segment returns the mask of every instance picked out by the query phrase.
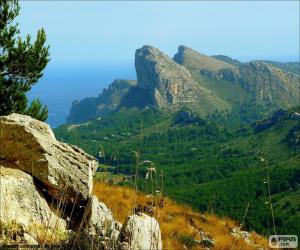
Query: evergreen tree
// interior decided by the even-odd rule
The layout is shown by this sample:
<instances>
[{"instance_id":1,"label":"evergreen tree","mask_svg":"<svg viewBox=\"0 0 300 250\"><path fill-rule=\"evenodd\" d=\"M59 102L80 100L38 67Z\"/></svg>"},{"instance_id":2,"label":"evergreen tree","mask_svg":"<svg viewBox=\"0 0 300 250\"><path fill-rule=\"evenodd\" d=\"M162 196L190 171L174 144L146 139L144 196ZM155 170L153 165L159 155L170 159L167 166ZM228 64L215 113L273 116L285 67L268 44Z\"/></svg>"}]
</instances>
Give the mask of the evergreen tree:
<instances>
[{"instance_id":1,"label":"evergreen tree","mask_svg":"<svg viewBox=\"0 0 300 250\"><path fill-rule=\"evenodd\" d=\"M49 61L49 46L45 46L46 38L45 30L41 29L37 33L36 41L32 42L29 34L24 40L19 36L20 32L18 28L18 24L13 20L18 16L20 8L17 0L0 0L0 115L7 115L13 113L27 114L35 118L43 121L47 119L48 111L46 106L43 107L39 100L34 100L28 107L28 102L26 94L42 75L43 70Z\"/></svg>"}]
</instances>

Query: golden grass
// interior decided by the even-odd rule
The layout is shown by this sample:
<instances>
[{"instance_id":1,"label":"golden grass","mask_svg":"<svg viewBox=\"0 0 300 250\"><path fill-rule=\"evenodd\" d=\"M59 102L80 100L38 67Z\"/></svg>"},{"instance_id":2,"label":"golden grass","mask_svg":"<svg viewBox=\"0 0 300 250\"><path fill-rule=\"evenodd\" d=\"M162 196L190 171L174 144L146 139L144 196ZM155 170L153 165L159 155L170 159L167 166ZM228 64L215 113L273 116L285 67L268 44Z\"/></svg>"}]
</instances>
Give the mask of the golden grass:
<instances>
[{"instance_id":1,"label":"golden grass","mask_svg":"<svg viewBox=\"0 0 300 250\"><path fill-rule=\"evenodd\" d=\"M52 245L56 245L67 241L68 237L67 233L55 228L50 228L42 224L31 224L25 233L29 233L36 240L39 245L45 245L43 244ZM12 221L7 224L0 224L0 244L9 245L23 244L27 243L23 238L24 231L20 225L14 221Z\"/></svg>"},{"instance_id":2,"label":"golden grass","mask_svg":"<svg viewBox=\"0 0 300 250\"><path fill-rule=\"evenodd\" d=\"M250 245L246 243L243 239L238 239L231 235L230 230L233 228L238 226L238 224L228 218L220 218L214 215L208 214L200 214L199 212L193 211L190 207L177 204L173 201L165 197L162 208L155 206L154 216L159 222L162 235L163 245L163 249L204 249L193 240L202 240L199 231L205 232L207 236L212 237L215 241L214 249L226 250L229 249L240 249L247 250L258 249L257 245L261 246L266 249L268 245L267 240L254 232L250 234L254 244ZM115 218L123 224L127 217L128 216L133 213L134 205L149 206L149 202L153 202L154 198L141 193L137 193L132 189L118 186L110 185L100 182L95 182L93 193L112 210ZM182 239L191 239L191 244L185 248L184 245L189 243Z\"/></svg>"}]
</instances>

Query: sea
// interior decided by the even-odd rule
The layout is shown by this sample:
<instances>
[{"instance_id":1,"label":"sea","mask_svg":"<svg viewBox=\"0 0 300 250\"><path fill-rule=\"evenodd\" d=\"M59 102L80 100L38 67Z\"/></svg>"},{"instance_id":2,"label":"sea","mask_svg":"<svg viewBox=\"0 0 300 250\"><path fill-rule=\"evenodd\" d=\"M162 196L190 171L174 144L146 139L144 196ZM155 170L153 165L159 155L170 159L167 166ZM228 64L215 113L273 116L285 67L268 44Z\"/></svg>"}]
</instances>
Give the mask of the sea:
<instances>
[{"instance_id":1,"label":"sea","mask_svg":"<svg viewBox=\"0 0 300 250\"><path fill-rule=\"evenodd\" d=\"M133 63L116 63L112 64L98 63L88 64L84 63L73 65L68 64L52 65L48 65L43 75L27 94L29 101L38 98L48 107L49 112L49 116L46 122L53 128L57 127L65 123L67 117L70 111L73 100L81 100L87 97L97 97L102 91L105 88L116 79L125 79L134 80L136 79L136 75Z\"/></svg>"}]
</instances>

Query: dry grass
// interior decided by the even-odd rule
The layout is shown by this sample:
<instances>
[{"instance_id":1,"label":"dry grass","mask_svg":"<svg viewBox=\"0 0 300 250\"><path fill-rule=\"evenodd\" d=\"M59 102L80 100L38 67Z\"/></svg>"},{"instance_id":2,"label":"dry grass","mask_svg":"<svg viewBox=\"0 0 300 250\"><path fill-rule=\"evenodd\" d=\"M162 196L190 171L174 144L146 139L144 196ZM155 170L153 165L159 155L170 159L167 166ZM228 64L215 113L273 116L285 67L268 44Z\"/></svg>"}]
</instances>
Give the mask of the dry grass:
<instances>
[{"instance_id":1,"label":"dry grass","mask_svg":"<svg viewBox=\"0 0 300 250\"><path fill-rule=\"evenodd\" d=\"M237 239L231 235L230 230L235 227L239 227L237 223L227 218L220 218L214 215L204 214L204 215L194 211L189 207L177 204L168 198L164 198L163 207L154 206L154 215L158 221L161 229L164 249L203 249L204 247L197 243L196 240L203 240L199 232L205 232L206 237L214 238L215 244L214 249L244 249L242 250L258 249L257 245L264 247L266 250L268 244L266 239L260 236L255 233L251 233L251 239L254 244L250 245L246 243L243 239ZM151 203L154 198L141 193L137 193L132 189L118 186L110 185L100 182L95 182L93 193L111 209L116 219L123 223L128 216L133 213L135 204L145 207L149 206L149 200Z\"/></svg>"},{"instance_id":2,"label":"dry grass","mask_svg":"<svg viewBox=\"0 0 300 250\"><path fill-rule=\"evenodd\" d=\"M39 245L56 245L60 244L68 239L68 235L64 232L54 228L49 228L44 225L40 224L31 224L29 228L25 232L23 228L19 224L14 221L12 221L7 224L0 224L0 244L7 245L15 245L29 243L24 240L24 233L29 233L36 240Z\"/></svg>"}]
</instances>

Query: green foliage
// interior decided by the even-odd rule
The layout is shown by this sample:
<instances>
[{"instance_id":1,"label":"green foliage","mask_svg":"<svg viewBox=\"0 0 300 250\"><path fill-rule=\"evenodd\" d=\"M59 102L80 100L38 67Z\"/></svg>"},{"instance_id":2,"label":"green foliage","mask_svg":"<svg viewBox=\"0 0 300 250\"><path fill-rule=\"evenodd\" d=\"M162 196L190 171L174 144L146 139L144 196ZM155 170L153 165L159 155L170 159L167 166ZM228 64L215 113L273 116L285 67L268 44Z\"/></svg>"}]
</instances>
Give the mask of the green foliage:
<instances>
[{"instance_id":1,"label":"green foliage","mask_svg":"<svg viewBox=\"0 0 300 250\"><path fill-rule=\"evenodd\" d=\"M30 106L26 109L25 114L35 118L41 121L45 121L47 119L48 115L48 110L46 106L43 107L42 104L39 99L36 99L32 101Z\"/></svg>"},{"instance_id":2,"label":"green foliage","mask_svg":"<svg viewBox=\"0 0 300 250\"><path fill-rule=\"evenodd\" d=\"M273 199L276 228L278 233L292 233L299 234L300 226L295 222L299 217L299 211L300 203L299 199L290 207L283 207L285 201L292 200L299 191L300 177L299 163L300 157L299 149L290 146L286 138L298 123L292 116L288 115L274 121L270 127L260 131L255 131L255 126L248 126L236 130L224 123L216 122L212 119L206 120L200 126L186 121L186 117L177 114L167 114L157 110L147 109L143 110L133 109L124 109L81 125L62 126L54 130L57 138L81 147L98 158L101 163L105 163L113 167L114 173L134 175L135 157L133 151L140 152L140 161L149 160L153 162L159 173L163 171L164 181L164 193L179 202L186 203L201 211L207 211L231 217L239 221L243 218L246 205L249 201L250 207L245 221L247 229L252 229L267 235L272 233L272 222L270 210L268 192L266 181L267 175L266 166L269 170L271 194ZM141 166L139 186L141 190L149 190L150 183L145 179L146 169ZM100 148L105 150L104 157L97 157ZM176 118L180 120L180 125L173 125ZM262 156L266 159L264 165L261 161Z\"/></svg>"},{"instance_id":3,"label":"green foliage","mask_svg":"<svg viewBox=\"0 0 300 250\"><path fill-rule=\"evenodd\" d=\"M26 39L23 40L18 36L20 32L18 28L18 24L13 21L19 15L19 6L17 0L1 0L0 11L0 115L7 115L14 112L25 114L27 113L27 100L26 94L42 75L42 71L46 66L49 60L49 47L45 47L46 37L45 31L42 29L37 32L36 40L32 43L30 35L27 35ZM28 107L30 111L39 107L41 110L37 112L31 112L34 118L41 118L45 119L47 115L46 108L36 101L33 102L34 107Z\"/></svg>"}]
</instances>

